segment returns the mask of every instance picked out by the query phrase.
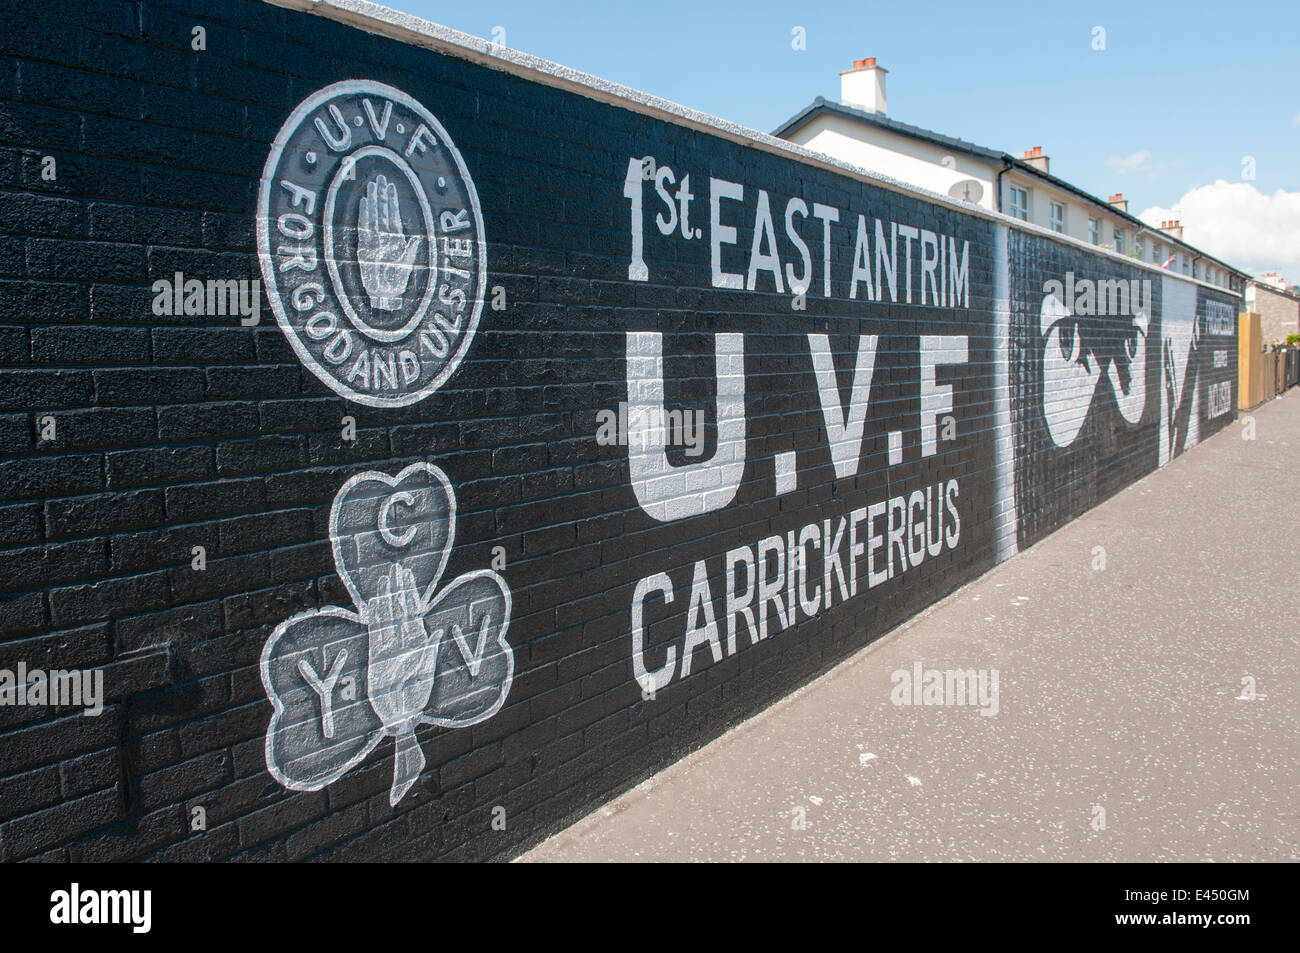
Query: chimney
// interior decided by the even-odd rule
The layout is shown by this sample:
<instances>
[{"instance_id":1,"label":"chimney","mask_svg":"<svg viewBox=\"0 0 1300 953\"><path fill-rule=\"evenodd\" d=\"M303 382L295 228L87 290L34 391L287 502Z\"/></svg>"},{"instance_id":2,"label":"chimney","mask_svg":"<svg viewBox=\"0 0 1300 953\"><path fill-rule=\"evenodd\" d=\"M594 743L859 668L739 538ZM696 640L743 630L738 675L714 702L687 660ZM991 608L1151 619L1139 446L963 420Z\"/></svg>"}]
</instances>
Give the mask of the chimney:
<instances>
[{"instance_id":1,"label":"chimney","mask_svg":"<svg viewBox=\"0 0 1300 953\"><path fill-rule=\"evenodd\" d=\"M863 59L855 60L852 69L841 72L841 101L845 106L878 113L882 115L886 114L886 78L887 70L877 65L875 56Z\"/></svg>"},{"instance_id":2,"label":"chimney","mask_svg":"<svg viewBox=\"0 0 1300 953\"><path fill-rule=\"evenodd\" d=\"M1043 155L1041 146L1036 146L1024 153L1023 161L1028 164L1045 173L1049 173L1049 165L1050 161L1049 157Z\"/></svg>"},{"instance_id":3,"label":"chimney","mask_svg":"<svg viewBox=\"0 0 1300 953\"><path fill-rule=\"evenodd\" d=\"M1122 193L1117 193L1109 197L1108 203L1122 212L1127 212L1128 201L1124 199Z\"/></svg>"},{"instance_id":4,"label":"chimney","mask_svg":"<svg viewBox=\"0 0 1300 953\"><path fill-rule=\"evenodd\" d=\"M1171 221L1162 221L1160 230L1169 235L1176 240L1182 241L1183 237L1183 228L1180 220L1173 220Z\"/></svg>"}]
</instances>

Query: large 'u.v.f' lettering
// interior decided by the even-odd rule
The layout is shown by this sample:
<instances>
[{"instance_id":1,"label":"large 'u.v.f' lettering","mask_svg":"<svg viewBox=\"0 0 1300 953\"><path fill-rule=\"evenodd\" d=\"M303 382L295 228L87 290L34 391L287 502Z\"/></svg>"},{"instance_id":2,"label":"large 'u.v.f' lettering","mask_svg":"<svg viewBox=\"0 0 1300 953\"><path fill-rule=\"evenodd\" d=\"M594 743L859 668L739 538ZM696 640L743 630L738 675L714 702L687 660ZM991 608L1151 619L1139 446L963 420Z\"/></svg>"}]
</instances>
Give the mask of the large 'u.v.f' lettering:
<instances>
[{"instance_id":1,"label":"large 'u.v.f' lettering","mask_svg":"<svg viewBox=\"0 0 1300 953\"><path fill-rule=\"evenodd\" d=\"M835 472L838 480L855 476L858 468L867 409L870 393L878 340L877 335L860 335L848 409L843 407L828 335L809 333L807 337L818 384L820 401Z\"/></svg>"},{"instance_id":2,"label":"large 'u.v.f' lettering","mask_svg":"<svg viewBox=\"0 0 1300 953\"><path fill-rule=\"evenodd\" d=\"M628 332L626 341L628 402L628 443L630 478L638 503L647 514L661 523L698 515L727 506L735 496L744 473L746 454L745 388L743 335L739 333L715 333L715 356L717 447L711 459L678 466L670 464L666 451L666 432L660 423L665 419L662 335L658 332Z\"/></svg>"}]
</instances>

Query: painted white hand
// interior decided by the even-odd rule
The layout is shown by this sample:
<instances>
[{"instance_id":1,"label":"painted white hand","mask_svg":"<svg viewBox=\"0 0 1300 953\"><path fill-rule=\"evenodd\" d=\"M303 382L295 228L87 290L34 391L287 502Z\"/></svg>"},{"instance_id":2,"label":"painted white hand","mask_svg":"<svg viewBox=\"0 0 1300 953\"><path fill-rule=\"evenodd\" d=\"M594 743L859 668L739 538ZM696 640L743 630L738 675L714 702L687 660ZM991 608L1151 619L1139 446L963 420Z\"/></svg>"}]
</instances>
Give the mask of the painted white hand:
<instances>
[{"instance_id":1,"label":"painted white hand","mask_svg":"<svg viewBox=\"0 0 1300 953\"><path fill-rule=\"evenodd\" d=\"M400 308L422 240L422 236L405 237L396 186L382 174L368 183L358 208L358 263L362 281L372 307L377 310L394 311Z\"/></svg>"},{"instance_id":2,"label":"painted white hand","mask_svg":"<svg viewBox=\"0 0 1300 953\"><path fill-rule=\"evenodd\" d=\"M395 742L394 778L390 790L390 803L396 805L418 778L425 765L425 758L414 733L434 686L441 632L429 633L422 617L428 607L421 603L412 574L396 563L388 578L380 583L379 594L368 603L366 612L369 634L368 696L372 707Z\"/></svg>"},{"instance_id":3,"label":"painted white hand","mask_svg":"<svg viewBox=\"0 0 1300 953\"><path fill-rule=\"evenodd\" d=\"M422 605L411 574L398 563L393 566L389 577L380 583L379 594L369 602L366 613L369 635L368 695L372 706L390 733L411 732L432 692L441 632L429 633L422 618L428 606Z\"/></svg>"}]
</instances>

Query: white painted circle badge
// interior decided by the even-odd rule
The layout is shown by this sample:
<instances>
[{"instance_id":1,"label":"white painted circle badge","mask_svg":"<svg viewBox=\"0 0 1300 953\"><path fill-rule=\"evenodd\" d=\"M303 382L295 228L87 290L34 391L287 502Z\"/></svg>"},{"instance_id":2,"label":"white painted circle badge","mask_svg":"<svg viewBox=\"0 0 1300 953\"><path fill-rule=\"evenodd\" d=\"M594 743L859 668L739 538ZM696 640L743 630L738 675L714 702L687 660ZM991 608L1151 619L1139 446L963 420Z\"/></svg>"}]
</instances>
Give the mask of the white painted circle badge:
<instances>
[{"instance_id":1,"label":"white painted circle badge","mask_svg":"<svg viewBox=\"0 0 1300 953\"><path fill-rule=\"evenodd\" d=\"M452 375L471 342L480 317L486 283L486 246L478 196L460 153L440 123L422 104L395 87L367 80L349 80L321 89L296 107L276 137L262 175L257 214L257 239L264 284L278 323L301 361L337 394L376 408L407 406L428 397Z\"/></svg>"}]
</instances>

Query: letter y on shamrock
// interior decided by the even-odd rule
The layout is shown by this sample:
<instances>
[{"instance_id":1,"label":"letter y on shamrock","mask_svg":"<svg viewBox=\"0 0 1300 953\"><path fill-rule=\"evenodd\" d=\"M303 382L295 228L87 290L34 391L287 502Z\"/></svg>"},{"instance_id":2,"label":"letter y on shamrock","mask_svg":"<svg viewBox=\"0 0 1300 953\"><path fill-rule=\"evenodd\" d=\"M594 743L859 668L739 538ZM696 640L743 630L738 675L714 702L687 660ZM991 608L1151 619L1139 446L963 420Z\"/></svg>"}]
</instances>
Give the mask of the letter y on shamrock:
<instances>
[{"instance_id":1,"label":"letter y on shamrock","mask_svg":"<svg viewBox=\"0 0 1300 953\"><path fill-rule=\"evenodd\" d=\"M430 464L417 462L393 477L373 471L352 476L337 493L331 510L330 533L335 564L355 608L328 607L295 615L276 628L262 651L260 675L274 710L265 740L268 770L285 788L318 791L358 764L389 734L395 738L394 772L389 801L395 806L418 777L426 762L414 732L422 724L453 728L475 724L493 716L505 702L513 679L514 655L505 638L510 619L511 595L504 578L488 568L465 573L438 589L455 540L455 496L444 472Z\"/></svg>"}]
</instances>

